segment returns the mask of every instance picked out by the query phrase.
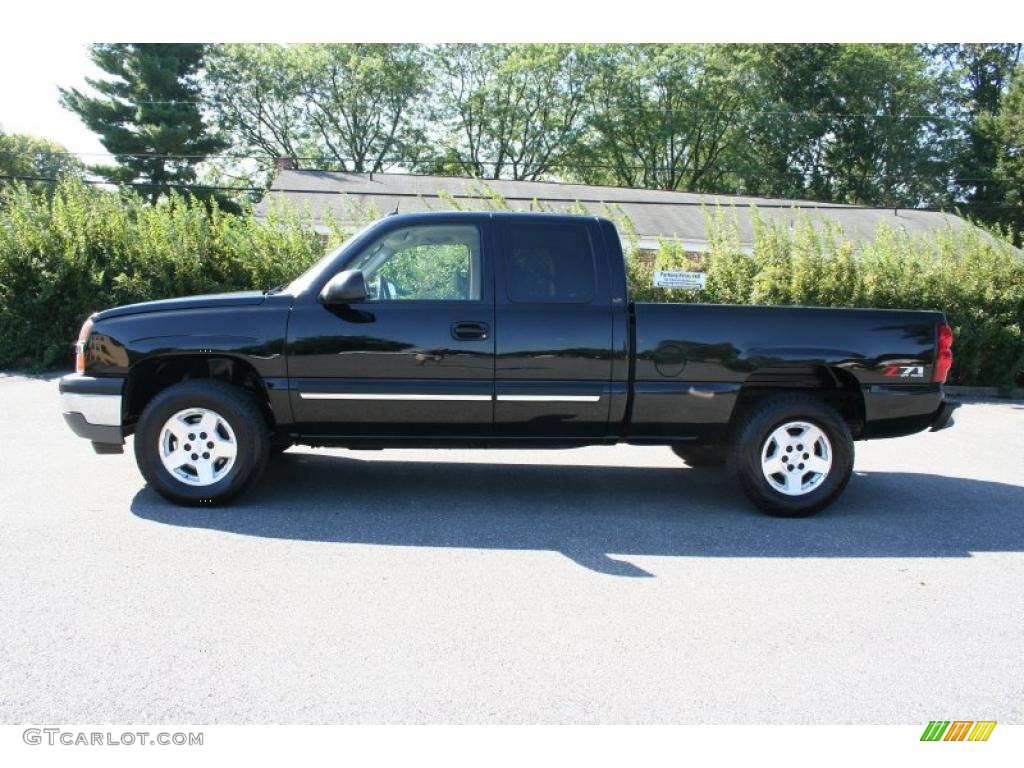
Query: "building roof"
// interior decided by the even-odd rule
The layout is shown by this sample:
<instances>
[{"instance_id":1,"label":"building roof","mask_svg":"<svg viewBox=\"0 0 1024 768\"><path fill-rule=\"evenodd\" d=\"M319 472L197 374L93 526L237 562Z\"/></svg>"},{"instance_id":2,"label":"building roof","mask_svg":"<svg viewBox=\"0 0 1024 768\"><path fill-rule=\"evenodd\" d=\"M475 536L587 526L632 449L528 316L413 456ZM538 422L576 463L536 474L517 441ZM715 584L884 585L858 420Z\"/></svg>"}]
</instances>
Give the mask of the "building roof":
<instances>
[{"instance_id":1,"label":"building roof","mask_svg":"<svg viewBox=\"0 0 1024 768\"><path fill-rule=\"evenodd\" d=\"M260 216L281 197L308 208L319 221L328 213L344 225L364 222L368 212L382 215L398 209L402 213L452 209L451 198L466 208L486 206L494 193L501 196L513 210L577 211L581 205L591 214L615 218L622 213L630 219L643 244L660 238L677 240L697 248L708 242L705 219L707 208L721 207L729 217L735 216L742 246L753 245L752 209L756 207L761 220L791 223L805 216L813 222L835 221L851 241L870 240L881 225L904 229L911 234L922 234L950 228L955 232L973 226L956 215L941 212L889 208L885 209L795 200L689 193L548 182L474 179L455 177L385 173L363 174L305 170L281 170L255 212Z\"/></svg>"}]
</instances>

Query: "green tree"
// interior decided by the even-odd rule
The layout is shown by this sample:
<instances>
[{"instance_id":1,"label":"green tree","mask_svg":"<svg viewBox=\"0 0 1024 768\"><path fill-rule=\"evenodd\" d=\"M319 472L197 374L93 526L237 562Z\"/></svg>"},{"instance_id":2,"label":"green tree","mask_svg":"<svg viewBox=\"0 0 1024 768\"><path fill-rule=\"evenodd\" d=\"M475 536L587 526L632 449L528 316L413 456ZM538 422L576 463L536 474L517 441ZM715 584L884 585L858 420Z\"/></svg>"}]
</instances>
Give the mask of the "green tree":
<instances>
[{"instance_id":1,"label":"green tree","mask_svg":"<svg viewBox=\"0 0 1024 768\"><path fill-rule=\"evenodd\" d=\"M803 198L809 196L809 188L820 190L825 187L824 144L836 106L834 84L831 74L840 46L835 44L768 44L755 47L753 65L757 86L756 114L751 115L744 127L749 152L737 160L737 171L742 180L743 189L751 194L779 197Z\"/></svg>"},{"instance_id":2,"label":"green tree","mask_svg":"<svg viewBox=\"0 0 1024 768\"><path fill-rule=\"evenodd\" d=\"M749 151L739 169L746 190L757 195L787 196L848 203L899 205L940 204L948 199L950 119L943 105L941 81L931 69L931 60L918 45L846 44L755 45L754 69L759 103L747 124Z\"/></svg>"},{"instance_id":3,"label":"green tree","mask_svg":"<svg viewBox=\"0 0 1024 768\"><path fill-rule=\"evenodd\" d=\"M231 139L233 147L244 153L258 155L262 171L271 170L277 157L291 157L301 168L303 156L318 153L305 118L299 74L293 63L294 56L286 46L268 44L247 45L216 45L208 52L205 62L204 92L210 104L213 117L219 128Z\"/></svg>"},{"instance_id":4,"label":"green tree","mask_svg":"<svg viewBox=\"0 0 1024 768\"><path fill-rule=\"evenodd\" d=\"M536 179L556 171L575 146L583 126L587 73L573 46L545 44L504 45L486 44L454 44L437 47L432 56L437 75L435 119L441 127L442 160L429 168L435 172L468 174L480 178Z\"/></svg>"},{"instance_id":5,"label":"green tree","mask_svg":"<svg viewBox=\"0 0 1024 768\"><path fill-rule=\"evenodd\" d=\"M277 157L292 157L297 167L329 165L343 171L381 171L400 160L414 161L423 149L423 125L419 106L426 98L429 78L423 46L403 44L321 44L313 45L227 45L215 47L207 61L206 89L216 121L232 138L236 146L259 157L262 165L270 168Z\"/></svg>"},{"instance_id":6,"label":"green tree","mask_svg":"<svg viewBox=\"0 0 1024 768\"><path fill-rule=\"evenodd\" d=\"M202 65L205 46L198 44L101 44L91 46L91 59L110 77L85 81L99 96L93 96L75 88L60 89L63 106L78 114L87 127L99 135L101 143L115 157L116 165L95 166L91 170L114 183L140 183L152 203L174 186L196 182L198 164L228 146L221 138L211 133L203 119L198 76Z\"/></svg>"},{"instance_id":7,"label":"green tree","mask_svg":"<svg viewBox=\"0 0 1024 768\"><path fill-rule=\"evenodd\" d=\"M991 189L999 191L1000 196L993 199L992 204L998 207L989 211L989 217L1013 228L1019 241L1024 228L1024 65L1017 65L1017 69L996 115L986 114L979 119L979 131L995 148L995 163L992 174Z\"/></svg>"},{"instance_id":8,"label":"green tree","mask_svg":"<svg viewBox=\"0 0 1024 768\"><path fill-rule=\"evenodd\" d=\"M1004 98L1010 89L1021 50L1019 42L993 44L939 44L929 49L946 81L945 102L960 126L954 139L954 150L950 161L952 175L951 196L974 216L990 223L1002 222L1002 202L1012 190L1005 188L1005 177L996 172L1007 137L995 126L994 118L1000 114Z\"/></svg>"},{"instance_id":9,"label":"green tree","mask_svg":"<svg viewBox=\"0 0 1024 768\"><path fill-rule=\"evenodd\" d=\"M40 179L55 179L66 175L81 177L84 170L84 165L61 145L43 138L24 134L7 134L0 131L0 177L32 177ZM49 189L53 185L44 181L28 181L29 186L35 190Z\"/></svg>"},{"instance_id":10,"label":"green tree","mask_svg":"<svg viewBox=\"0 0 1024 768\"><path fill-rule=\"evenodd\" d=\"M583 182L670 190L729 191L736 183L729 170L734 154L741 151L743 118L751 97L745 46L644 44L586 46L581 52L582 64L588 72L586 134L576 154L577 175Z\"/></svg>"}]
</instances>

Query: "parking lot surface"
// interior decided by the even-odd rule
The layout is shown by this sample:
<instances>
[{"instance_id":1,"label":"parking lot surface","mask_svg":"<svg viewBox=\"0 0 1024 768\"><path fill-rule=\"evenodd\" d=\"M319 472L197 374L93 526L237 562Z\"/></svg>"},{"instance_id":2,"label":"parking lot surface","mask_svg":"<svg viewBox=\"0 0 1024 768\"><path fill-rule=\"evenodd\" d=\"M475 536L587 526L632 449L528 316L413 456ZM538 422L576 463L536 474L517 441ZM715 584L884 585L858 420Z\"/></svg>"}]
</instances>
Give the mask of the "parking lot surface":
<instances>
[{"instance_id":1,"label":"parking lot surface","mask_svg":"<svg viewBox=\"0 0 1024 768\"><path fill-rule=\"evenodd\" d=\"M0 720L4 723L347 723L351 722L598 723L923 723L936 719L1024 720L1024 403L977 402L961 407L953 429L857 445L856 474L841 500L817 518L784 521L763 516L748 504L723 470L689 469L666 448L602 447L565 451L351 451L292 448L256 488L228 509L182 509L146 489L131 455L97 456L61 420L55 378L0 376Z\"/></svg>"}]
</instances>

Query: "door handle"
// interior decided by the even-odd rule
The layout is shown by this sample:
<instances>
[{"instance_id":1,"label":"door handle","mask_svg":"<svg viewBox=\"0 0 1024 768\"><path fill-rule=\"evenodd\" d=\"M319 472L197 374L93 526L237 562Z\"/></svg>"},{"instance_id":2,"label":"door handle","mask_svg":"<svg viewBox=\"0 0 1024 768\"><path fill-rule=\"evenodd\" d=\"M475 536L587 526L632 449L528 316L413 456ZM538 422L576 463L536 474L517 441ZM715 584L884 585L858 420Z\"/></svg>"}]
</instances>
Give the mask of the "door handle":
<instances>
[{"instance_id":1,"label":"door handle","mask_svg":"<svg viewBox=\"0 0 1024 768\"><path fill-rule=\"evenodd\" d=\"M456 322L451 327L451 334L455 339L462 340L486 340L489 336L489 325L481 322L470 322Z\"/></svg>"}]
</instances>

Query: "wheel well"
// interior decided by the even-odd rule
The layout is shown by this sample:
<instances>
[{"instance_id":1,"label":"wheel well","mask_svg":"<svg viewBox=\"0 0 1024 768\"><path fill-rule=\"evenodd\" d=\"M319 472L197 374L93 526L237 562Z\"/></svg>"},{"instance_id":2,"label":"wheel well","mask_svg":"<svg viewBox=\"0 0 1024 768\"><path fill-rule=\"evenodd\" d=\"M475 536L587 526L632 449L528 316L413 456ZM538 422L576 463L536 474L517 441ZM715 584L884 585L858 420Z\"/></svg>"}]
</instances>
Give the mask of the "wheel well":
<instances>
[{"instance_id":1,"label":"wheel well","mask_svg":"<svg viewBox=\"0 0 1024 768\"><path fill-rule=\"evenodd\" d=\"M857 380L850 372L832 366L814 365L797 366L758 367L744 382L731 418L730 427L736 424L743 412L768 397L779 394L797 392L817 397L838 412L847 423L854 438L857 439L863 430L865 419L864 396Z\"/></svg>"},{"instance_id":2,"label":"wheel well","mask_svg":"<svg viewBox=\"0 0 1024 768\"><path fill-rule=\"evenodd\" d=\"M254 367L245 361L227 356L203 355L169 355L148 359L131 368L126 384L123 420L127 434L133 432L135 424L148 403L160 392L173 385L190 379L215 379L225 381L249 393L260 408L269 426L273 427L274 420L267 392L261 377Z\"/></svg>"}]
</instances>

